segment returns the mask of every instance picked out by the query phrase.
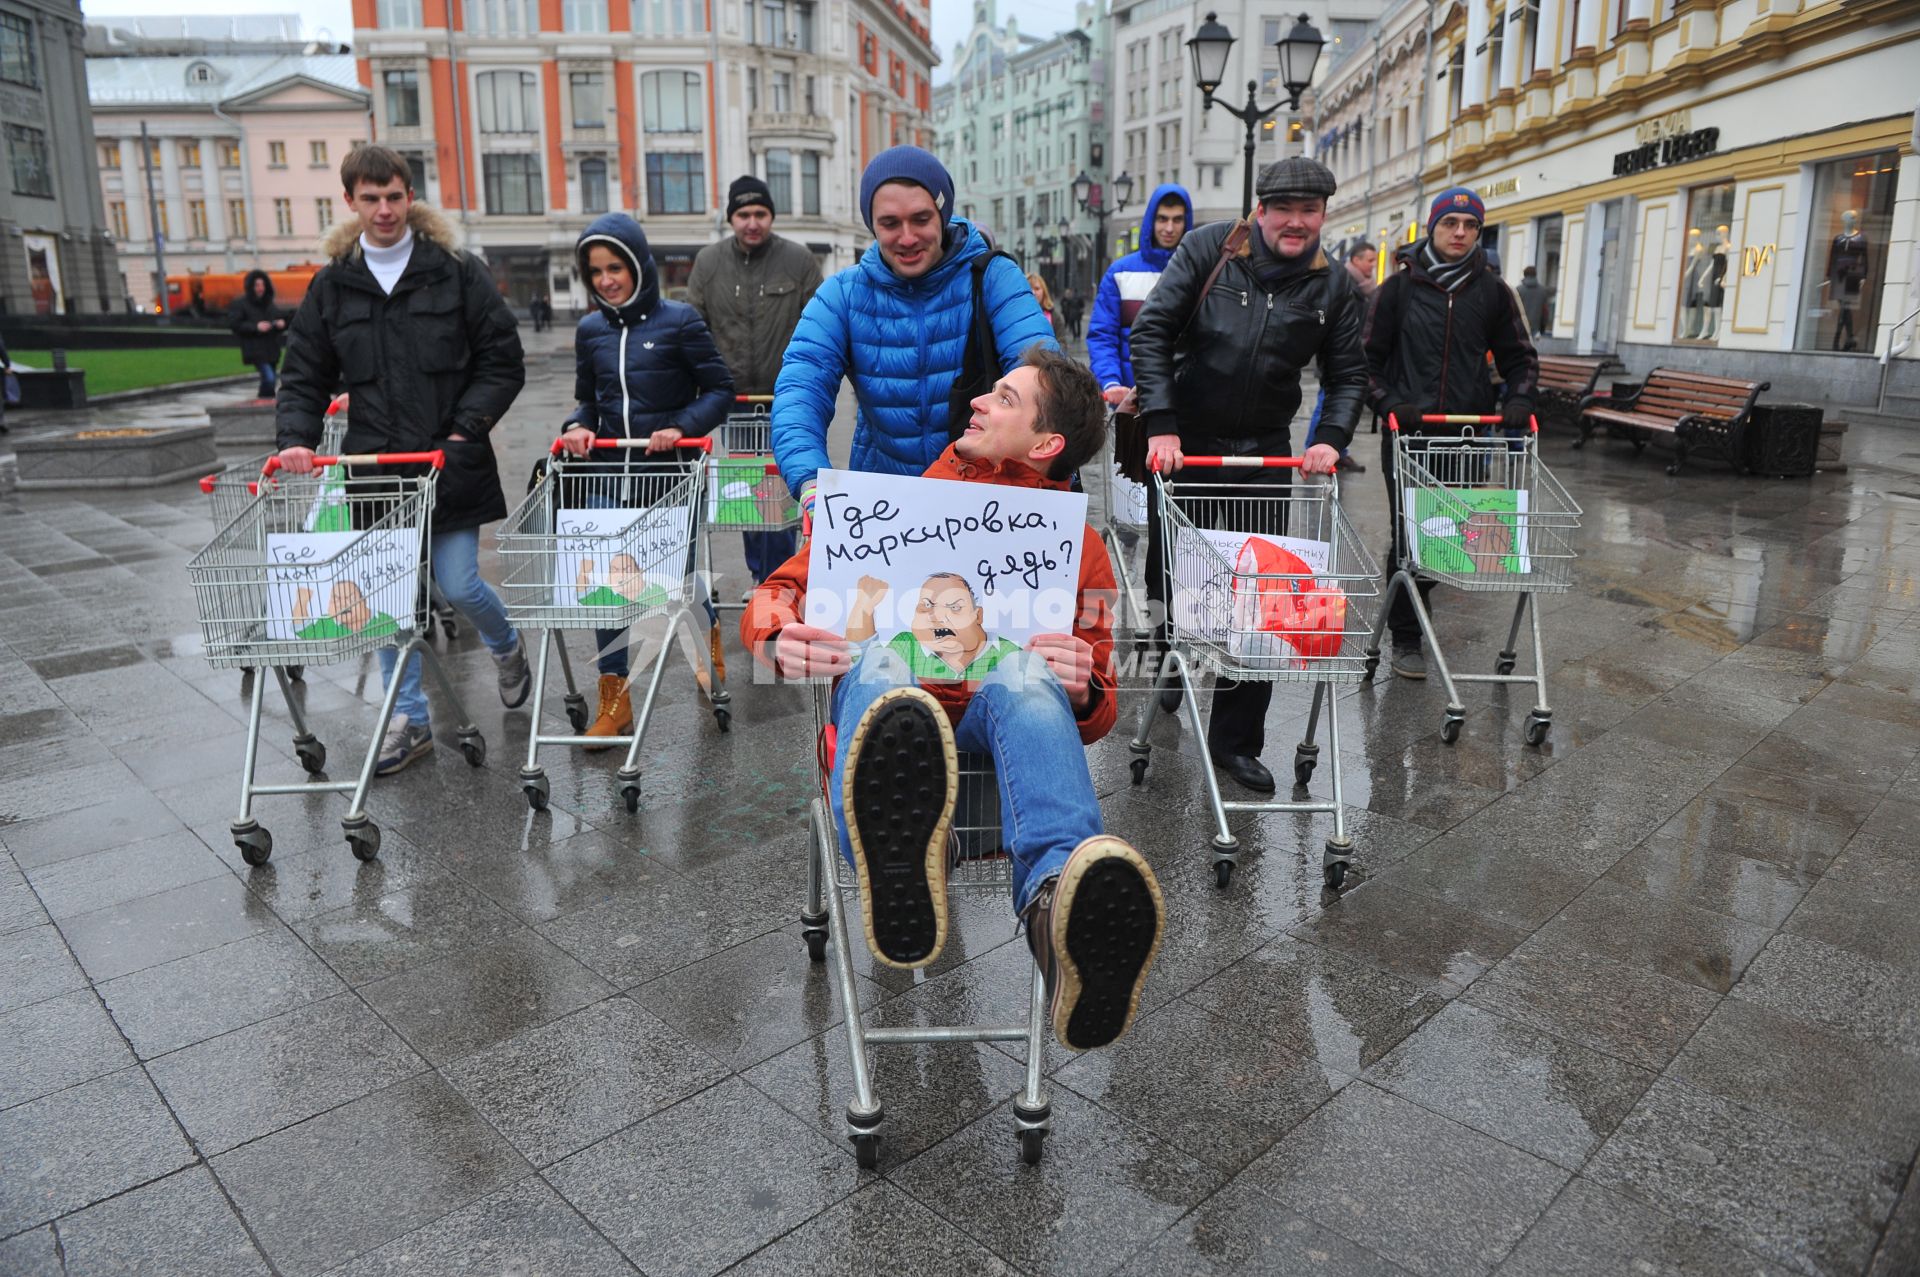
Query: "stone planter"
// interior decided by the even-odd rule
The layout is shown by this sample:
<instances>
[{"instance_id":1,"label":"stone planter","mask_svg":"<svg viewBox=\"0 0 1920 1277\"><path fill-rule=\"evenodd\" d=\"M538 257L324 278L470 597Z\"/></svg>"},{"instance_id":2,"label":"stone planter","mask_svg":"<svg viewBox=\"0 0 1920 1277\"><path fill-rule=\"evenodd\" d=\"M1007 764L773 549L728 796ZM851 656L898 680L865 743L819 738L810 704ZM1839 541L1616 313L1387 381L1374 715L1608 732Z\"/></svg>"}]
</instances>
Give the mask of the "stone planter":
<instances>
[{"instance_id":1,"label":"stone planter","mask_svg":"<svg viewBox=\"0 0 1920 1277\"><path fill-rule=\"evenodd\" d=\"M223 448L260 446L269 448L276 442L274 400L266 399L210 406L207 410L216 445Z\"/></svg>"},{"instance_id":2,"label":"stone planter","mask_svg":"<svg viewBox=\"0 0 1920 1277\"><path fill-rule=\"evenodd\" d=\"M62 435L20 438L15 444L19 489L138 488L197 478L218 468L213 427L207 426L86 430Z\"/></svg>"}]
</instances>

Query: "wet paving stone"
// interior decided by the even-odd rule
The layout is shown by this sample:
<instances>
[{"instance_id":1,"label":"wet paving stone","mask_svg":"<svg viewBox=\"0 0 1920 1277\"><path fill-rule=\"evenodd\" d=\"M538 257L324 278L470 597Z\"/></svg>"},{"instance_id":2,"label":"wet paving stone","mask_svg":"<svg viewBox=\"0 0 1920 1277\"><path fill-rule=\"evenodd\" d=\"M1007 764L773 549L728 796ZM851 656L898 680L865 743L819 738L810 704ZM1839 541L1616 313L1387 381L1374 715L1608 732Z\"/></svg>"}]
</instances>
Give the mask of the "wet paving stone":
<instances>
[{"instance_id":1,"label":"wet paving stone","mask_svg":"<svg viewBox=\"0 0 1920 1277\"><path fill-rule=\"evenodd\" d=\"M1500 1277L1612 1277L1624 1273L1683 1273L1700 1277L1783 1277L1792 1270L1779 1267L1729 1243L1723 1233L1703 1227L1696 1217L1672 1217L1624 1195L1603 1189L1583 1178L1573 1179L1497 1271Z\"/></svg>"},{"instance_id":2,"label":"wet paving stone","mask_svg":"<svg viewBox=\"0 0 1920 1277\"><path fill-rule=\"evenodd\" d=\"M1406 1270L1272 1199L1244 1180L1236 1180L1186 1215L1155 1244L1119 1271L1126 1277L1173 1274L1183 1277L1400 1277Z\"/></svg>"},{"instance_id":3,"label":"wet paving stone","mask_svg":"<svg viewBox=\"0 0 1920 1277\"><path fill-rule=\"evenodd\" d=\"M12 1233L66 1214L182 1168L193 1160L189 1145L144 1074L138 1068L128 1068L0 1112L0 1233Z\"/></svg>"},{"instance_id":4,"label":"wet paving stone","mask_svg":"<svg viewBox=\"0 0 1920 1277\"><path fill-rule=\"evenodd\" d=\"M204 1167L196 1165L60 1220L58 1228L68 1273L174 1272L216 1277L251 1277L271 1272L227 1200Z\"/></svg>"},{"instance_id":5,"label":"wet paving stone","mask_svg":"<svg viewBox=\"0 0 1920 1277\"><path fill-rule=\"evenodd\" d=\"M544 1182L531 1178L516 1182L334 1270L338 1277L459 1277L478 1272L538 1274L542 1277L630 1277L636 1270Z\"/></svg>"},{"instance_id":6,"label":"wet paving stone","mask_svg":"<svg viewBox=\"0 0 1920 1277\"><path fill-rule=\"evenodd\" d=\"M134 1063L132 1052L92 991L82 989L0 1016L0 1111L122 1068Z\"/></svg>"},{"instance_id":7,"label":"wet paving stone","mask_svg":"<svg viewBox=\"0 0 1920 1277\"><path fill-rule=\"evenodd\" d=\"M847 1277L885 1277L900 1272L935 1277L1014 1277L1016 1270L893 1185L883 1181L871 1184L730 1269L729 1277L768 1277L831 1272Z\"/></svg>"},{"instance_id":8,"label":"wet paving stone","mask_svg":"<svg viewBox=\"0 0 1920 1277\"><path fill-rule=\"evenodd\" d=\"M274 927L228 945L113 980L98 986L103 1001L142 1058L151 1058L344 991L345 986L306 946L283 928Z\"/></svg>"}]
</instances>

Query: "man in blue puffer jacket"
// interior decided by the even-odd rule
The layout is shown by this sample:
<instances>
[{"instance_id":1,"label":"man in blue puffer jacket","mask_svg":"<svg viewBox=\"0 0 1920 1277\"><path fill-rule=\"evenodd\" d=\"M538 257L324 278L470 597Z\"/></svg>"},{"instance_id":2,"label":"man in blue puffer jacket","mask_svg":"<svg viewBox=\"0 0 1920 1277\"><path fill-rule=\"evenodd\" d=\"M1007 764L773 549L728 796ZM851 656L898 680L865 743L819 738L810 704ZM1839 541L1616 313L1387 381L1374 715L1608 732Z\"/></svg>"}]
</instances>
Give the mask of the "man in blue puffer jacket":
<instances>
[{"instance_id":1,"label":"man in blue puffer jacket","mask_svg":"<svg viewBox=\"0 0 1920 1277\"><path fill-rule=\"evenodd\" d=\"M949 398L962 366L973 315L972 263L992 250L979 229L953 214L954 192L951 176L933 155L917 147L897 146L882 152L867 166L861 182L860 208L876 239L854 266L826 280L803 311L777 378L771 431L773 452L788 485L810 509L815 473L829 465L826 438L841 380L850 376L859 405L850 463L852 470L915 476L924 473L950 443ZM1031 344L1056 348L1050 324L1015 261L1002 259L990 262L980 284L999 359L999 374L1014 370Z\"/></svg>"},{"instance_id":2,"label":"man in blue puffer jacket","mask_svg":"<svg viewBox=\"0 0 1920 1277\"><path fill-rule=\"evenodd\" d=\"M1183 186L1165 183L1154 189L1143 212L1139 249L1118 259L1108 268L1099 285L1088 324L1087 341L1090 364L1109 404L1119 405L1134 385L1129 339L1132 322L1193 222L1191 199Z\"/></svg>"}]
</instances>

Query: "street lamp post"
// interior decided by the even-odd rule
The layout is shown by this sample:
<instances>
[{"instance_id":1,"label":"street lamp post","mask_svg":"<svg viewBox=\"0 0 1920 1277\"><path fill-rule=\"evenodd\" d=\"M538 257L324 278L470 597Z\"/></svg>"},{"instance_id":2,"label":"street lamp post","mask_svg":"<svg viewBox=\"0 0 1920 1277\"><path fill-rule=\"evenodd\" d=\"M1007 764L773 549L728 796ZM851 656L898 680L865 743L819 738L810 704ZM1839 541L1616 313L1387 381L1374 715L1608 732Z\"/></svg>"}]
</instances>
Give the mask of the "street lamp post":
<instances>
[{"instance_id":1,"label":"street lamp post","mask_svg":"<svg viewBox=\"0 0 1920 1277\"><path fill-rule=\"evenodd\" d=\"M1257 102L1258 81L1248 80L1246 105L1240 108L1221 101L1222 108L1245 124L1243 191L1243 217L1252 211L1256 126L1285 105L1291 111L1298 110L1301 96L1309 85L1325 40L1302 13L1291 31L1276 43L1280 61L1280 77L1287 96L1263 108ZM1215 103L1214 94L1223 82L1228 55L1236 39L1211 11L1202 25L1188 41L1196 81L1203 94L1203 110L1210 110Z\"/></svg>"},{"instance_id":2,"label":"street lamp post","mask_svg":"<svg viewBox=\"0 0 1920 1277\"><path fill-rule=\"evenodd\" d=\"M1062 278L1066 281L1066 286L1071 287L1074 279L1074 240L1071 222L1065 216L1059 220L1057 227L1064 257Z\"/></svg>"},{"instance_id":3,"label":"street lamp post","mask_svg":"<svg viewBox=\"0 0 1920 1277\"><path fill-rule=\"evenodd\" d=\"M1072 184L1072 195L1081 210L1096 218L1098 229L1098 242L1093 259L1096 286L1106 263L1106 241L1105 226L1108 218L1125 210L1129 204L1134 180L1125 170L1111 180L1115 205L1110 209L1105 207L1104 194L1086 171L1082 170Z\"/></svg>"}]
</instances>

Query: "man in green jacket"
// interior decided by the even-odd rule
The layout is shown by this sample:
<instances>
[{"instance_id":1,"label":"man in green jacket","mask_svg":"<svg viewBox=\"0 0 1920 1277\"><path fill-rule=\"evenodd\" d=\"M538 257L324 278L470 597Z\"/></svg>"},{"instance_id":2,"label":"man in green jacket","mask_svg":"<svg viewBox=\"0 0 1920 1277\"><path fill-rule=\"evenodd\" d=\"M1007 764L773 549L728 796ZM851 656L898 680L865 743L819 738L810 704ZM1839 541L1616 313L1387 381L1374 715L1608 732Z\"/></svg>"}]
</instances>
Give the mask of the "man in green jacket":
<instances>
[{"instance_id":1,"label":"man in green jacket","mask_svg":"<svg viewBox=\"0 0 1920 1277\"><path fill-rule=\"evenodd\" d=\"M759 178L749 175L737 179L730 185L727 212L733 236L702 248L691 269L686 300L701 313L732 376L736 394L771 397L783 355L803 309L823 280L819 263L808 249L773 232L774 202L769 186ZM746 565L758 584L796 551L792 532L744 532ZM770 439L755 446L770 451Z\"/></svg>"}]
</instances>

